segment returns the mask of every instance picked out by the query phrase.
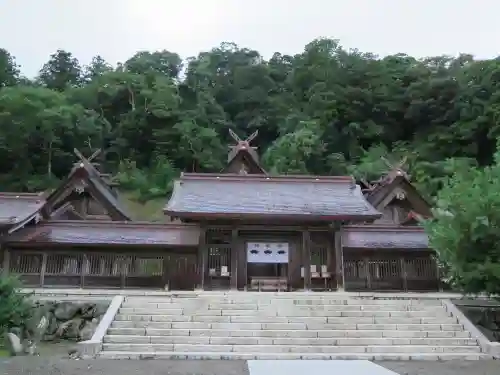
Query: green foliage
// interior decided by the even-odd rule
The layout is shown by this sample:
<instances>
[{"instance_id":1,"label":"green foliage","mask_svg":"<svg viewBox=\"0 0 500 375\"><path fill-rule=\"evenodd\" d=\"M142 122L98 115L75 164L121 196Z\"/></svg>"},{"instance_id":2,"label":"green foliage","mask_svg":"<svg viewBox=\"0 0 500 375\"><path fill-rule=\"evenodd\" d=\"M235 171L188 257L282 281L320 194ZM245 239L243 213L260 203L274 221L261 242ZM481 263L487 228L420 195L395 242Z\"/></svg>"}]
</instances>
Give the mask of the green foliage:
<instances>
[{"instance_id":1,"label":"green foliage","mask_svg":"<svg viewBox=\"0 0 500 375\"><path fill-rule=\"evenodd\" d=\"M435 211L435 219L426 223L426 227L429 234L431 246L438 252L441 261L446 267L448 277L452 284L466 292L473 293L485 292L491 294L500 295L500 147L495 156L495 163L491 166L483 168L461 166L446 183L437 195L437 207Z\"/></svg>"},{"instance_id":2,"label":"green foliage","mask_svg":"<svg viewBox=\"0 0 500 375\"><path fill-rule=\"evenodd\" d=\"M137 192L140 199L144 201L156 198L163 198L169 195L173 188L173 180L179 176L179 172L173 168L170 162L165 157L159 157L156 161L150 168L144 169L138 169L134 161L123 161L119 166L119 171L116 176L116 178L122 188L126 190Z\"/></svg>"},{"instance_id":3,"label":"green foliage","mask_svg":"<svg viewBox=\"0 0 500 375\"><path fill-rule=\"evenodd\" d=\"M226 42L185 61L173 51L141 51L114 67L97 55L88 66L82 66L70 51L57 50L42 68L38 77L32 81L20 76L20 69L8 51L0 49L0 177L0 190L34 191L51 187L68 173L74 160L73 149L104 148L102 166L108 173L120 173L121 186L144 195L142 199L168 192L171 184L166 180L180 172L216 172L223 168L230 141L228 127L243 137L259 129L259 136L253 143L262 155L266 168L275 173L350 174L370 179L386 169L381 156L394 163L404 156L408 158L412 180L430 197L434 196L448 177L462 164L485 166L492 163L496 139L500 134L500 59L476 60L470 55L432 57L420 60L401 54L380 58L370 53L344 49L338 40L318 39L307 44L303 52L293 56L276 52L267 62L257 51Z\"/></svg>"},{"instance_id":4,"label":"green foliage","mask_svg":"<svg viewBox=\"0 0 500 375\"><path fill-rule=\"evenodd\" d=\"M32 311L32 306L28 295L19 293L19 288L22 286L18 279L12 276L7 276L0 273L0 334L13 327L21 327L31 315Z\"/></svg>"}]
</instances>

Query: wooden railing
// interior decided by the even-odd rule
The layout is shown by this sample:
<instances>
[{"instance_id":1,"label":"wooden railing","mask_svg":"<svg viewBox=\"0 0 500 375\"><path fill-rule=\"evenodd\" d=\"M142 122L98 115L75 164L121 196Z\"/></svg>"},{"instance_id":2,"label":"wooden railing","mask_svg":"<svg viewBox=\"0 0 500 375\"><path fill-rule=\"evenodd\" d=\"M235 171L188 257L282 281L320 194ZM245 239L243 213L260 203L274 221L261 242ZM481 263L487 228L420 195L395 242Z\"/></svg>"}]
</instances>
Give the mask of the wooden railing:
<instances>
[{"instance_id":1,"label":"wooden railing","mask_svg":"<svg viewBox=\"0 0 500 375\"><path fill-rule=\"evenodd\" d=\"M167 288L175 290L193 289L198 279L198 275L195 254L171 254L164 252L137 254L138 250L133 253L67 251L28 251L10 250L9 272L18 275L26 286L36 287L125 288Z\"/></svg>"},{"instance_id":2,"label":"wooden railing","mask_svg":"<svg viewBox=\"0 0 500 375\"><path fill-rule=\"evenodd\" d=\"M390 256L377 254L371 255L351 254L347 256L344 253L344 280L346 290L359 291L367 290L380 291L387 290L410 291L435 291L439 290L439 284L438 269L435 260L431 254L421 254L417 255L407 254L399 256L395 255Z\"/></svg>"}]
</instances>

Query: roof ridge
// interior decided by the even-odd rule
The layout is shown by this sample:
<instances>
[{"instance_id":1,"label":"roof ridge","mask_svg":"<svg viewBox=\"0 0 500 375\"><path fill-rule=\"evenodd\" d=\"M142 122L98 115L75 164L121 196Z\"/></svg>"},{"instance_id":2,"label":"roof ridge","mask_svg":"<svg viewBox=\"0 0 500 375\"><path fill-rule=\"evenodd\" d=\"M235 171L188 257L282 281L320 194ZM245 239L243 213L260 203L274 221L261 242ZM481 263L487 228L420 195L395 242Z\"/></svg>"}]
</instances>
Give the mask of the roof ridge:
<instances>
[{"instance_id":1,"label":"roof ridge","mask_svg":"<svg viewBox=\"0 0 500 375\"><path fill-rule=\"evenodd\" d=\"M102 220L60 220L47 220L39 223L39 227L46 226L73 226L98 227L107 226L116 228L131 227L142 227L147 228L158 227L172 229L193 229L199 227L198 224L190 223L176 223L176 224L156 222L138 221L124 221Z\"/></svg>"},{"instance_id":2,"label":"roof ridge","mask_svg":"<svg viewBox=\"0 0 500 375\"><path fill-rule=\"evenodd\" d=\"M277 175L277 176L257 174L245 174L247 175L231 174L205 173L182 173L180 177L180 181L191 180L207 180L212 181L223 180L245 182L250 180L255 181L289 182L336 182L347 183L355 185L355 179L351 176L325 176L303 175Z\"/></svg>"}]
</instances>

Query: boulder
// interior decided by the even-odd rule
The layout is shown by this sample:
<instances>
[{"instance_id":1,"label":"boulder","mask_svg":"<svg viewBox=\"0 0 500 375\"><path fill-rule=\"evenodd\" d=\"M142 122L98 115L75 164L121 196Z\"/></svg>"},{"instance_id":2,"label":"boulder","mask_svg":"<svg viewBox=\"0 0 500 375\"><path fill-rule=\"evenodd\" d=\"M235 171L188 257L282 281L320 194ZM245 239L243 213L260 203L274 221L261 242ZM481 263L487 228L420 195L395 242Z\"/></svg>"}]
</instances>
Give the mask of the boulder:
<instances>
[{"instance_id":1,"label":"boulder","mask_svg":"<svg viewBox=\"0 0 500 375\"><path fill-rule=\"evenodd\" d=\"M55 313L50 312L47 314L47 318L49 322L46 332L46 335L53 335L56 333L58 326L58 322L54 314Z\"/></svg>"},{"instance_id":2,"label":"boulder","mask_svg":"<svg viewBox=\"0 0 500 375\"><path fill-rule=\"evenodd\" d=\"M80 330L84 324L85 320L81 318L74 318L63 323L59 326L56 333L56 337L72 340L77 340L80 336Z\"/></svg>"},{"instance_id":3,"label":"boulder","mask_svg":"<svg viewBox=\"0 0 500 375\"><path fill-rule=\"evenodd\" d=\"M54 314L57 319L61 321L67 321L73 319L80 311L82 306L80 304L69 302L62 302L58 304L54 310Z\"/></svg>"},{"instance_id":4,"label":"boulder","mask_svg":"<svg viewBox=\"0 0 500 375\"><path fill-rule=\"evenodd\" d=\"M84 341L89 340L91 339L98 325L98 320L95 318L90 321L86 321L83 326L83 327L80 332L80 340Z\"/></svg>"},{"instance_id":5,"label":"boulder","mask_svg":"<svg viewBox=\"0 0 500 375\"><path fill-rule=\"evenodd\" d=\"M17 356L22 355L24 354L24 350L20 337L15 334L11 332L10 332L6 334L5 341L5 346L7 350L11 356Z\"/></svg>"}]
</instances>

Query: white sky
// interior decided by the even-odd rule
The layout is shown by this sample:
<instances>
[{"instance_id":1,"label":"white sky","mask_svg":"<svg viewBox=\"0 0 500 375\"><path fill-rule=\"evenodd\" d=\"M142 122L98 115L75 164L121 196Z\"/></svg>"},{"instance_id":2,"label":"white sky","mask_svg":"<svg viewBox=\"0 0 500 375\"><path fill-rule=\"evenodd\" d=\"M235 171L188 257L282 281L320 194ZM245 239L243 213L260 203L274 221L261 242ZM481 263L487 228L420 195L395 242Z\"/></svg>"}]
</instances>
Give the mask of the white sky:
<instances>
[{"instance_id":1,"label":"white sky","mask_svg":"<svg viewBox=\"0 0 500 375\"><path fill-rule=\"evenodd\" d=\"M339 38L343 46L381 55L403 52L418 57L446 54L471 53L480 58L488 58L500 55L497 45L500 35L500 0L192 0L0 0L0 48L5 48L15 56L26 76L34 76L51 54L60 48L70 51L84 64L89 62L94 55L101 54L109 63L124 61L139 50L165 49L178 53L185 58L218 45L223 41L232 41L243 47L255 48L267 58L275 51L292 54L300 52L306 43L318 37Z\"/></svg>"}]
</instances>

